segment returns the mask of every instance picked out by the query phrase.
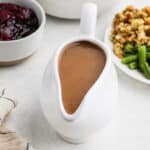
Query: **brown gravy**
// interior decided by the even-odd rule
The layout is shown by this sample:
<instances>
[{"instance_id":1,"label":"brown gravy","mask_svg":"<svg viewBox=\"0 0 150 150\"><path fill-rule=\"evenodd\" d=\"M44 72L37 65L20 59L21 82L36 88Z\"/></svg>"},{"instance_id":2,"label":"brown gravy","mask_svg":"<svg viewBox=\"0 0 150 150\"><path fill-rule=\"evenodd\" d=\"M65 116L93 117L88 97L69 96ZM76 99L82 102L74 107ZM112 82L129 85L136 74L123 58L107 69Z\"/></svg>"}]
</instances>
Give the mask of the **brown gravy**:
<instances>
[{"instance_id":1,"label":"brown gravy","mask_svg":"<svg viewBox=\"0 0 150 150\"><path fill-rule=\"evenodd\" d=\"M101 73L105 65L106 58L104 53L102 49L101 49L97 46L89 42L83 41L79 42L76 42L69 45L65 47L60 58L59 65L59 77L60 75L62 93L63 103L65 109L67 113L72 114L77 110L87 92L95 82Z\"/></svg>"}]
</instances>

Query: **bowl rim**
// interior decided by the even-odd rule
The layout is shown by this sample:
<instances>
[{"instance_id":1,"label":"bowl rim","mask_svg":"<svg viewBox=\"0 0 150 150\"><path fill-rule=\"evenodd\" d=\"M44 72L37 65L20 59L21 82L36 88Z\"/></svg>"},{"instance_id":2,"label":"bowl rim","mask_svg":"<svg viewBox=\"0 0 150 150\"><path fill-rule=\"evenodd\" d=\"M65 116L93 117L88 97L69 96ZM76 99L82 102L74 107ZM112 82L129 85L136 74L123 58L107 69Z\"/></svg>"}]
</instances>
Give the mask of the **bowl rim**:
<instances>
[{"instance_id":1,"label":"bowl rim","mask_svg":"<svg viewBox=\"0 0 150 150\"><path fill-rule=\"evenodd\" d=\"M37 6L38 9L41 14L42 18L41 16L41 22L39 26L36 30L35 32L34 30L34 32L30 34L25 37L19 39L7 41L0 41L0 44L6 44L19 43L17 42L28 40L26 39L30 38L39 32L44 26L46 22L46 17L45 12L41 5L39 4L40 3L35 0L31 0L27 2L32 3ZM0 2L0 3L4 3L5 2ZM11 2L10 2L8 3L13 3Z\"/></svg>"}]
</instances>

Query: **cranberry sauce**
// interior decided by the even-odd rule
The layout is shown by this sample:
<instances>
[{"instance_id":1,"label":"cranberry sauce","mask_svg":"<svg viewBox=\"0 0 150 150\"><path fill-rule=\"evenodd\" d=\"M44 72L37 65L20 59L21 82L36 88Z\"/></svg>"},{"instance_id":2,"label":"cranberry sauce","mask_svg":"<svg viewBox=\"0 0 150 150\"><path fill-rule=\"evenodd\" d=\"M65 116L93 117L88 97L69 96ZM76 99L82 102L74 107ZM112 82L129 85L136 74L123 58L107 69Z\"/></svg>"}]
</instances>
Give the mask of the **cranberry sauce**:
<instances>
[{"instance_id":1,"label":"cranberry sauce","mask_svg":"<svg viewBox=\"0 0 150 150\"><path fill-rule=\"evenodd\" d=\"M0 3L0 41L6 41L19 39L27 36L31 34L36 31L39 26L39 22L37 17L35 13L29 8L23 7L15 4L7 3Z\"/></svg>"}]
</instances>

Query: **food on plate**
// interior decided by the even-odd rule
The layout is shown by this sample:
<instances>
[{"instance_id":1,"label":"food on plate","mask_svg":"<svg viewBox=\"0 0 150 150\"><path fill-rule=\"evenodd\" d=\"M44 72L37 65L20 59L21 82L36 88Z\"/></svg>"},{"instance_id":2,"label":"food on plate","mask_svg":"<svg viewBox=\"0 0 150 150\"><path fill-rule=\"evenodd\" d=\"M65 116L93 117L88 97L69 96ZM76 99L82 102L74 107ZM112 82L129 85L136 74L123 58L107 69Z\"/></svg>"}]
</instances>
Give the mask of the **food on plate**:
<instances>
[{"instance_id":1,"label":"food on plate","mask_svg":"<svg viewBox=\"0 0 150 150\"><path fill-rule=\"evenodd\" d=\"M124 64L127 64L129 69L133 70L136 69L142 73L146 78L150 79L150 7L145 7L141 9L136 8L133 6L128 6L126 9L121 12L116 14L114 19L112 32L111 33L111 40L113 44L113 50L115 54L118 58L123 59L120 61Z\"/></svg>"},{"instance_id":2,"label":"food on plate","mask_svg":"<svg viewBox=\"0 0 150 150\"><path fill-rule=\"evenodd\" d=\"M27 36L31 34L35 31L36 31L39 26L39 22L37 17L33 10L30 9L22 6L10 3L0 3L0 41L7 41L19 39Z\"/></svg>"}]
</instances>

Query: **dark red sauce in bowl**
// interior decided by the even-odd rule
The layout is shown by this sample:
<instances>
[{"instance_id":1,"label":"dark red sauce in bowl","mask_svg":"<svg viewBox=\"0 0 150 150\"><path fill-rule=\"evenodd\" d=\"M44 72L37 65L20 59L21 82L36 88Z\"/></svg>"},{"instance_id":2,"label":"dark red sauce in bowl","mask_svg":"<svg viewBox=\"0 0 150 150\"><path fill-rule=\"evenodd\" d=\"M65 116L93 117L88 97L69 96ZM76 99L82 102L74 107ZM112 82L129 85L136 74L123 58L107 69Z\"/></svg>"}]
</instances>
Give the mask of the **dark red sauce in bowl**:
<instances>
[{"instance_id":1,"label":"dark red sauce in bowl","mask_svg":"<svg viewBox=\"0 0 150 150\"><path fill-rule=\"evenodd\" d=\"M20 39L27 36L31 34L37 30L39 26L39 21L35 13L32 9L21 6L16 4L8 3L0 3L0 41L7 41Z\"/></svg>"}]
</instances>

